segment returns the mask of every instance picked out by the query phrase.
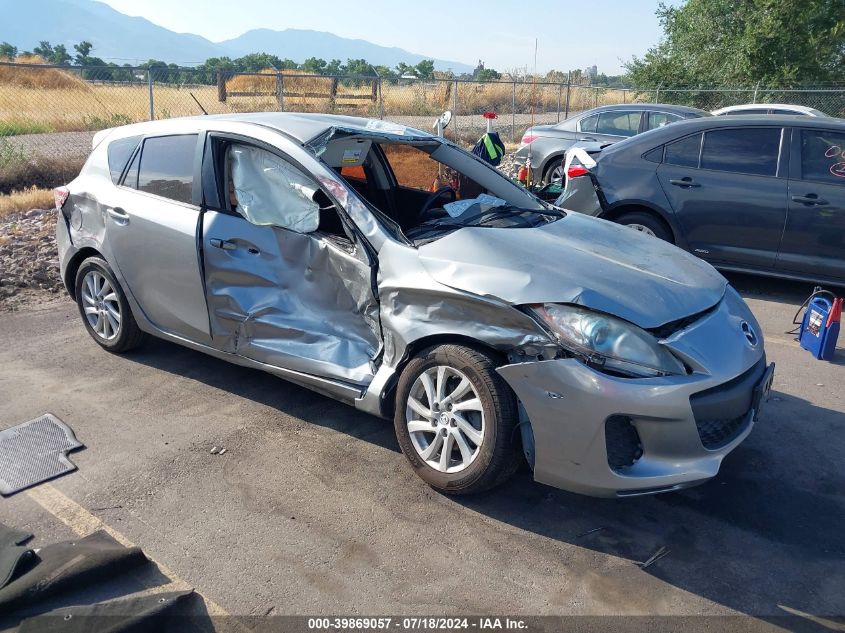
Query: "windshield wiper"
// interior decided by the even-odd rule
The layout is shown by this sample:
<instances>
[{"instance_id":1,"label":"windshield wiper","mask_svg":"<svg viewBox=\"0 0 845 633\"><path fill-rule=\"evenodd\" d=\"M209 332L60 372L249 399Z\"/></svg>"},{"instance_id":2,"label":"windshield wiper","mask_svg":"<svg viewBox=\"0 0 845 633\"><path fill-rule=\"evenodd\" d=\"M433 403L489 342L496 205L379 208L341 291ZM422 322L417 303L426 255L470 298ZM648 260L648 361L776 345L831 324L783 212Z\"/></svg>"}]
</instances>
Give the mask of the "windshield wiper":
<instances>
[{"instance_id":1,"label":"windshield wiper","mask_svg":"<svg viewBox=\"0 0 845 633\"><path fill-rule=\"evenodd\" d=\"M505 205L491 208L484 211L468 217L446 218L429 224L425 224L413 229L414 239L418 239L433 232L444 230L454 230L467 227L480 226L488 222L505 218L519 218L527 227L535 226L520 216L528 213L543 216L550 215L541 211L521 208L511 205Z\"/></svg>"}]
</instances>

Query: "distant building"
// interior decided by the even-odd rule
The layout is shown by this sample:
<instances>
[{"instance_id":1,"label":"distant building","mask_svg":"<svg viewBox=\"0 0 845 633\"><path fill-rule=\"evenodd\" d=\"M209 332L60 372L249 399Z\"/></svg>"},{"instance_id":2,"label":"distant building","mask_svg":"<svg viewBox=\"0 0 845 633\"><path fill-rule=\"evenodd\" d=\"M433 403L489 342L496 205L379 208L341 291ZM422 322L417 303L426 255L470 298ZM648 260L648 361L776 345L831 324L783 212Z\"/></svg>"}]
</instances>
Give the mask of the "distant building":
<instances>
[{"instance_id":1,"label":"distant building","mask_svg":"<svg viewBox=\"0 0 845 633\"><path fill-rule=\"evenodd\" d=\"M592 82L598 75L597 65L593 65L584 69L584 76L589 78Z\"/></svg>"}]
</instances>

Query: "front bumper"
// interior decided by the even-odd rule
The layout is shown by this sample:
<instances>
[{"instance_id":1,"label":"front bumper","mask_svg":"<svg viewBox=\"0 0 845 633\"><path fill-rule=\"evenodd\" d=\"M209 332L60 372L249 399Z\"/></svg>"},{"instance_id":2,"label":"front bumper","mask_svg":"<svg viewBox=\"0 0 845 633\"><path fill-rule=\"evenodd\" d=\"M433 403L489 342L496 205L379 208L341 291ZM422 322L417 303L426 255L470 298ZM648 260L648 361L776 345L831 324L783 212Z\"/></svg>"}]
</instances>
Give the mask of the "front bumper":
<instances>
[{"instance_id":1,"label":"front bumper","mask_svg":"<svg viewBox=\"0 0 845 633\"><path fill-rule=\"evenodd\" d=\"M741 325L744 320L759 333L759 327L743 301L730 289L718 307L691 325L663 341L694 370L689 375L642 379L619 378L598 372L572 358L521 363L504 366L498 370L518 396L530 420L535 446L535 480L573 492L604 497L626 496L662 492L699 484L715 476L724 457L749 435L759 409L759 395L772 378L766 365L762 339L753 347L743 333Z\"/></svg>"}]
</instances>

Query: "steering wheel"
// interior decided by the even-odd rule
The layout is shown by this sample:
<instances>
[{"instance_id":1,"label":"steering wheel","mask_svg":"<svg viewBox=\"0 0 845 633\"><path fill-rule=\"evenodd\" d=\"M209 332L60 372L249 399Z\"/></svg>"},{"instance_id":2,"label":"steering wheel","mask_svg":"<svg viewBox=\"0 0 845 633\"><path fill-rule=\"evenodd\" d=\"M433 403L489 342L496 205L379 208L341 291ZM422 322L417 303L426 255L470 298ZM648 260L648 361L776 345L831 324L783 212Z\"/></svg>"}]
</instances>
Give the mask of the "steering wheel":
<instances>
[{"instance_id":1,"label":"steering wheel","mask_svg":"<svg viewBox=\"0 0 845 633\"><path fill-rule=\"evenodd\" d=\"M452 187L447 185L441 187L437 190L429 195L425 201L417 217L417 223L420 224L426 221L426 216L431 209L434 203L442 196L448 194L452 202L456 201L457 195L455 191Z\"/></svg>"}]
</instances>

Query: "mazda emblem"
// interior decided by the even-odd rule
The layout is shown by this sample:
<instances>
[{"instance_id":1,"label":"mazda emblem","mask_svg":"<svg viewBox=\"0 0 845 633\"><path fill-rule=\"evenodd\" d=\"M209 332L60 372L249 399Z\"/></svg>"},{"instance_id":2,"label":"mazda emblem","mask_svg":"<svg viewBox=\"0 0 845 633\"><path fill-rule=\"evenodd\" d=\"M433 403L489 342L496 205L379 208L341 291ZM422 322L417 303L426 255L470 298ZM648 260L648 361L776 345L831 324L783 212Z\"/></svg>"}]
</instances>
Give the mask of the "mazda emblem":
<instances>
[{"instance_id":1,"label":"mazda emblem","mask_svg":"<svg viewBox=\"0 0 845 633\"><path fill-rule=\"evenodd\" d=\"M756 347L758 340L757 336L753 329L747 321L742 321L740 327L748 342L752 347Z\"/></svg>"}]
</instances>

